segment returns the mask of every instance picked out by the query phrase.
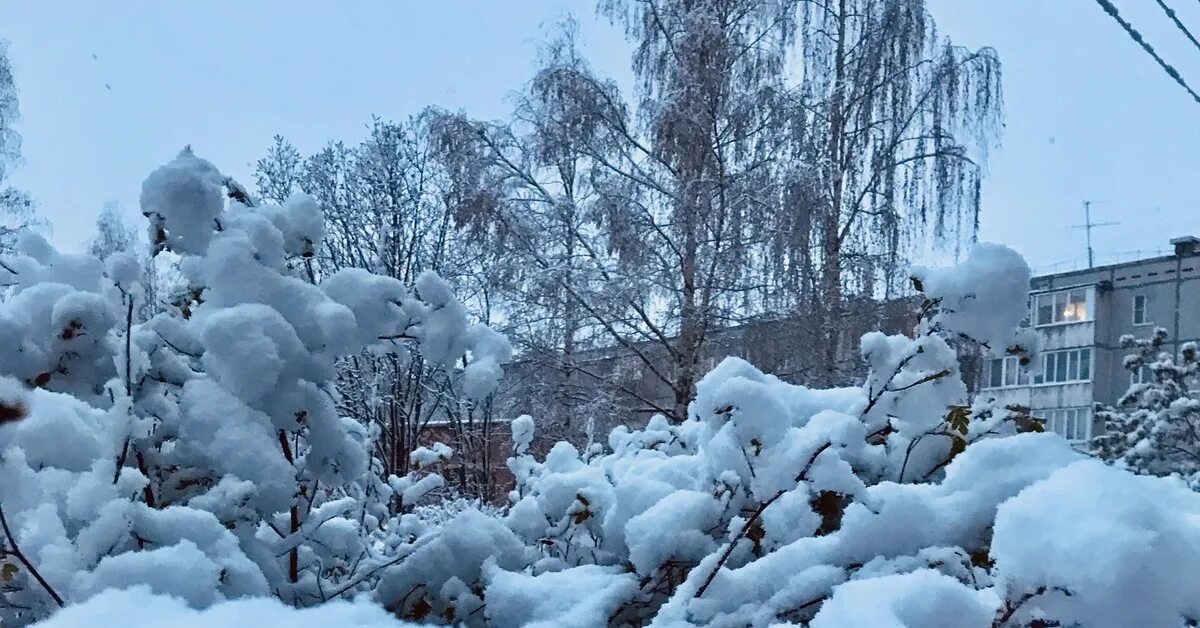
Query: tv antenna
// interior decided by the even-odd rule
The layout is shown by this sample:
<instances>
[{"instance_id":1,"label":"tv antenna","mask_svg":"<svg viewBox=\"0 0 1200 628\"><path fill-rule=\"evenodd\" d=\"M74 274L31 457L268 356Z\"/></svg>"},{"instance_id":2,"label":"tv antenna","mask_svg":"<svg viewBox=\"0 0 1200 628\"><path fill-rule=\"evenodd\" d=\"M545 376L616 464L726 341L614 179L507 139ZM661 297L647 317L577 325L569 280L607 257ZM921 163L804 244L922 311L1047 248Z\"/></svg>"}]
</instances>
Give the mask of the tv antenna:
<instances>
[{"instance_id":1,"label":"tv antenna","mask_svg":"<svg viewBox=\"0 0 1200 628\"><path fill-rule=\"evenodd\" d=\"M1088 259L1088 269L1094 268L1094 253L1092 245L1092 229L1096 227L1110 226L1119 225L1119 222L1108 222L1096 223L1092 222L1090 209L1092 204L1097 204L1106 202L1108 201L1090 201L1084 200L1083 204L1085 212L1085 223L1081 225L1073 225L1072 228L1085 228Z\"/></svg>"}]
</instances>

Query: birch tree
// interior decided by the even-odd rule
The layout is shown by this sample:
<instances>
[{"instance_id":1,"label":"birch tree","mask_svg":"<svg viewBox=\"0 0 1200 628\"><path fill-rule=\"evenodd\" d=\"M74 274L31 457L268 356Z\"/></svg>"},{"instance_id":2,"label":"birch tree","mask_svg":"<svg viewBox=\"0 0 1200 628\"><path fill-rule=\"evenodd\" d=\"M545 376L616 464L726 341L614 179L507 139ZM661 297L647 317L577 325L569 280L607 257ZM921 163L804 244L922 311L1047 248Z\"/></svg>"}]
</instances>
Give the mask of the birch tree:
<instances>
[{"instance_id":1,"label":"birch tree","mask_svg":"<svg viewBox=\"0 0 1200 628\"><path fill-rule=\"evenodd\" d=\"M14 127L19 115L19 103L17 91L7 54L7 43L0 40L0 251L5 251L11 248L19 231L38 224L33 212L33 206L30 198L26 193L11 186L8 180L9 169L20 161L21 138Z\"/></svg>"},{"instance_id":2,"label":"birch tree","mask_svg":"<svg viewBox=\"0 0 1200 628\"><path fill-rule=\"evenodd\" d=\"M837 321L844 313L846 290L889 297L903 289L906 268L913 255L934 247L957 253L963 243L973 241L978 228L983 163L1001 125L1002 106L1000 62L993 48L970 51L941 38L923 0L833 0L800 4L798 63L801 73L794 119L794 159L804 165L806 201L789 209L799 214L784 222L798 231L787 237L815 243L811 256L795 269L785 255L777 264L785 273L806 272L815 265L816 302L824 317L827 334L820 355L828 380L839 379Z\"/></svg>"}]
</instances>

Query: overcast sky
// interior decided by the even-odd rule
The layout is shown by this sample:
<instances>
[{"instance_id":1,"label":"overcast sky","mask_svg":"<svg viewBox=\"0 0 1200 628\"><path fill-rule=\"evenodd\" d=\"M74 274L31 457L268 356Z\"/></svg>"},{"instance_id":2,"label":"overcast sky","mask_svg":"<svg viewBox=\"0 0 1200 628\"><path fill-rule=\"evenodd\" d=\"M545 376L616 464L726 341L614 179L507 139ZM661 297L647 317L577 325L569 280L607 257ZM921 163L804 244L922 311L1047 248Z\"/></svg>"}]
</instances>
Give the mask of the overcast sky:
<instances>
[{"instance_id":1,"label":"overcast sky","mask_svg":"<svg viewBox=\"0 0 1200 628\"><path fill-rule=\"evenodd\" d=\"M398 120L432 103L483 118L501 118L509 108L511 92L531 77L538 45L549 27L570 13L579 18L589 59L597 70L627 83L629 50L618 30L596 19L589 0L386 2L123 1L119 2L0 2L0 39L7 39L21 98L25 164L15 172L15 182L29 191L53 225L52 239L62 248L79 248L91 233L94 218L105 201L119 201L135 225L141 221L135 208L142 178L187 144L242 182L252 185L251 166L276 134L287 136L307 154L331 139L360 140L372 114ZM1093 236L1099 263L1164 248L1171 237L1200 231L1195 187L1200 161L1200 106L1170 80L1092 0L927 0L941 32L961 45L996 47L1004 67L1006 122L1001 149L993 154L985 187L982 239L1008 243L1024 253L1037 270L1061 269L1086 258L1082 221L1084 200L1093 200L1096 222L1120 221L1120 226L1098 228ZM1200 89L1200 54L1149 0L1114 0L1123 13ZM1200 2L1170 0L1185 21L1200 32Z\"/></svg>"}]
</instances>

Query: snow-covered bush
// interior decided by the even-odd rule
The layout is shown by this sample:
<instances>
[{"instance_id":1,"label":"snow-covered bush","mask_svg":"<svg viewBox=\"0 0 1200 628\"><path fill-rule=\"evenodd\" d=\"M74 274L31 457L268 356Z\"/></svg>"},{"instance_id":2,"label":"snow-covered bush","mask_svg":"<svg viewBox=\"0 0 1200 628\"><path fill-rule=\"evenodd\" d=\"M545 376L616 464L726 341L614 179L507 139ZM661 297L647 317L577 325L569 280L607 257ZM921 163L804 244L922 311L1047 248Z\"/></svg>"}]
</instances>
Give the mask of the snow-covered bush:
<instances>
[{"instance_id":1,"label":"snow-covered bush","mask_svg":"<svg viewBox=\"0 0 1200 628\"><path fill-rule=\"evenodd\" d=\"M1177 359L1164 349L1168 344L1168 331L1157 327L1149 338L1139 339L1127 335L1121 338L1122 347L1133 351L1124 359L1124 366L1132 374L1141 376L1118 401L1115 407L1099 407L1096 414L1104 423L1104 432L1093 440L1093 447L1099 456L1140 474L1181 476L1194 489L1200 490L1200 402L1195 396L1197 378L1200 373L1200 358L1195 342L1183 343Z\"/></svg>"},{"instance_id":2,"label":"snow-covered bush","mask_svg":"<svg viewBox=\"0 0 1200 628\"><path fill-rule=\"evenodd\" d=\"M442 280L423 274L413 287L357 269L319 277L306 262L321 243L321 216L305 197L259 208L211 165L186 152L148 177L142 199L155 243L178 256L187 287L170 310L135 326L136 265L60 254L31 236L1 266L10 295L0 309L0 479L0 624L25 625L72 604L44 625L59 628L114 618L131 625L403 625L404 621L470 626L869 626L874 627L1181 626L1200 617L1200 497L1177 478L1142 477L1086 458L1021 410L968 399L951 342L976 342L992 353L1028 357L1036 348L1014 331L1023 316L1028 267L1006 247L980 244L958 268L915 271L913 284L927 296L913 337L867 334L860 347L870 373L860 387L820 390L789 384L729 357L700 380L686 420L676 425L656 416L640 431L621 427L583 451L559 442L540 460L530 453L536 420L526 416L512 420L514 489L502 514L454 501L412 513L411 507L442 484L431 471L454 454L445 446L414 447L408 475L386 477L373 453L376 432L336 412L335 359L362 351L423 359L455 372L466 392L483 395L496 385L509 345L487 327L473 326ZM1168 410L1186 401L1181 396L1154 401Z\"/></svg>"},{"instance_id":3,"label":"snow-covered bush","mask_svg":"<svg viewBox=\"0 0 1200 628\"><path fill-rule=\"evenodd\" d=\"M0 414L0 499L5 523L4 582L0 624L21 626L65 601L80 601L109 588L144 584L198 608L235 597L275 595L294 605L310 605L369 586L410 539L392 506L397 487L413 498L437 479L380 477L369 429L336 413L335 363L339 356L366 351L406 358L414 352L448 370L466 362L459 375L468 394L488 395L511 351L504 339L485 327L472 324L444 281L432 274L420 275L412 289L396 280L353 269L317 278L306 264L322 238L322 214L309 198L297 195L282 206L256 206L216 168L186 150L146 179L141 199L155 245L176 255L188 290L174 300L174 310L133 326L138 265L58 253L36 236L26 236L1 267L11 294L0 306Z\"/></svg>"},{"instance_id":4,"label":"snow-covered bush","mask_svg":"<svg viewBox=\"0 0 1200 628\"><path fill-rule=\"evenodd\" d=\"M395 619L380 607L365 600L350 603L338 601L313 608L295 609L273 599L245 599L221 602L204 609L193 609L178 598L155 595L145 588L139 587L127 590L111 590L96 596L86 602L69 607L46 621L37 624L38 628L94 628L98 626L121 626L125 628L293 628L300 626L349 628L404 628L418 625Z\"/></svg>"},{"instance_id":5,"label":"snow-covered bush","mask_svg":"<svg viewBox=\"0 0 1200 628\"><path fill-rule=\"evenodd\" d=\"M923 320L914 338L868 334L861 345L871 373L861 388L814 390L785 383L736 358L726 359L701 381L687 421L675 426L658 417L641 430L616 429L601 456L560 443L541 462L519 451L510 463L518 483L507 518L510 528L541 555L519 577L493 570L485 598L489 616L507 626L535 620L560 625L754 626L800 625L825 626L1176 626L1196 614L1200 580L1168 576L1171 569L1187 569L1200 542L1200 530L1190 516L1200 501L1172 482L1138 477L1089 461L1019 408L1000 408L985 400L969 406L949 341L975 340L995 354L1030 354L1029 336L1013 333L1023 316L1028 269L1015 252L983 244L957 269L917 271L915 283L926 292ZM514 423L514 442L528 441L527 425ZM589 609L589 624L576 619L581 608Z\"/></svg>"}]
</instances>

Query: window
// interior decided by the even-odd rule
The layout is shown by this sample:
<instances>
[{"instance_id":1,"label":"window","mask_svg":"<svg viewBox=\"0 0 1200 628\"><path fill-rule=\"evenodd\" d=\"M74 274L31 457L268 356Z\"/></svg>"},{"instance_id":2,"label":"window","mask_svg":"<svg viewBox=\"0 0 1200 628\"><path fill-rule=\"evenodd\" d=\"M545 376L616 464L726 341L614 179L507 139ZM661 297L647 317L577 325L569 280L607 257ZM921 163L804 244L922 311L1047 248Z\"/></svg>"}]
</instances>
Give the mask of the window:
<instances>
[{"instance_id":1,"label":"window","mask_svg":"<svg viewBox=\"0 0 1200 628\"><path fill-rule=\"evenodd\" d=\"M1132 319L1134 325L1145 325L1150 324L1147 311L1148 299L1147 295L1135 295L1133 299L1133 308Z\"/></svg>"},{"instance_id":2,"label":"window","mask_svg":"<svg viewBox=\"0 0 1200 628\"><path fill-rule=\"evenodd\" d=\"M1042 372L1034 377L1034 384L1059 383L1081 381L1089 381L1091 368L1091 352L1088 348L1047 352L1042 355Z\"/></svg>"},{"instance_id":3,"label":"window","mask_svg":"<svg viewBox=\"0 0 1200 628\"><path fill-rule=\"evenodd\" d=\"M985 362L983 382L983 388L1002 388L1029 385L1028 373L1020 366L1018 357L1006 357L1004 358L989 359Z\"/></svg>"},{"instance_id":4,"label":"window","mask_svg":"<svg viewBox=\"0 0 1200 628\"><path fill-rule=\"evenodd\" d=\"M1079 322L1089 320L1088 311L1089 292L1087 288L1079 288L1070 290L1035 295L1036 326L1040 326L1064 323Z\"/></svg>"},{"instance_id":5,"label":"window","mask_svg":"<svg viewBox=\"0 0 1200 628\"><path fill-rule=\"evenodd\" d=\"M1135 384L1150 383L1155 381L1155 376L1149 365L1143 364L1138 370L1130 373L1131 380L1131 384Z\"/></svg>"},{"instance_id":6,"label":"window","mask_svg":"<svg viewBox=\"0 0 1200 628\"><path fill-rule=\"evenodd\" d=\"M1044 416L1047 430L1052 431L1072 441L1081 441L1089 439L1091 435L1091 413L1089 407L1077 408L1041 410Z\"/></svg>"}]
</instances>

